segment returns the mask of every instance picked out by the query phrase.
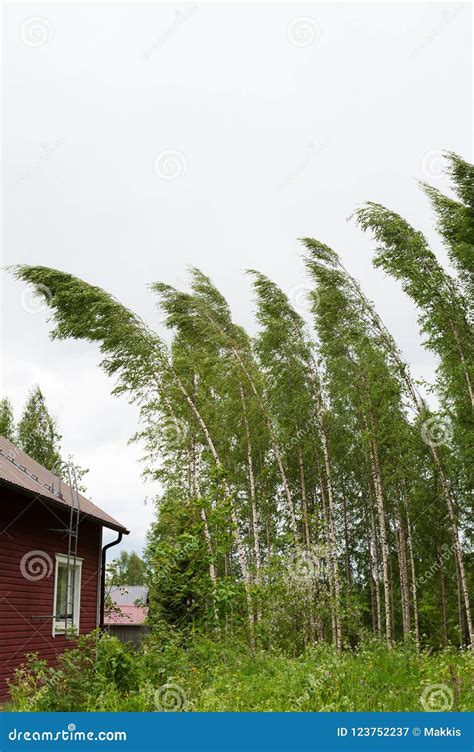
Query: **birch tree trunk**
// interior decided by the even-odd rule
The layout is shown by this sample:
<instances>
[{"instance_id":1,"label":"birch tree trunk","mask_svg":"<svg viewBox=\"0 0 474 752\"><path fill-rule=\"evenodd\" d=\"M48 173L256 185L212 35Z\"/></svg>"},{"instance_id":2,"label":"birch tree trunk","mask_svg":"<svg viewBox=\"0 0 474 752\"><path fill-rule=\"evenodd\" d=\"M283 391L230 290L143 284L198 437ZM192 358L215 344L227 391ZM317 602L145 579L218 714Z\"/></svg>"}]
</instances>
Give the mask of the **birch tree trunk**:
<instances>
[{"instance_id":1,"label":"birch tree trunk","mask_svg":"<svg viewBox=\"0 0 474 752\"><path fill-rule=\"evenodd\" d=\"M470 376L469 370L461 343L458 331L452 322L450 322L453 335L457 345L461 362L469 396L471 402L471 406L474 410L474 391Z\"/></svg>"},{"instance_id":2,"label":"birch tree trunk","mask_svg":"<svg viewBox=\"0 0 474 752\"><path fill-rule=\"evenodd\" d=\"M349 545L348 523L347 516L347 505L346 496L345 485L346 484L342 483L342 493L343 515L344 540L345 558L345 569L346 583L349 590L351 589L352 582L351 573L351 569Z\"/></svg>"},{"instance_id":3,"label":"birch tree trunk","mask_svg":"<svg viewBox=\"0 0 474 752\"><path fill-rule=\"evenodd\" d=\"M382 635L382 628L381 605L379 582L380 569L379 550L376 532L376 528L374 516L372 508L370 512L371 526L371 534L373 551L375 578L374 576L376 601L377 623L377 634L380 639Z\"/></svg>"},{"instance_id":4,"label":"birch tree trunk","mask_svg":"<svg viewBox=\"0 0 474 752\"><path fill-rule=\"evenodd\" d=\"M260 579L261 559L260 546L259 529L260 525L258 511L256 501L256 489L253 465L252 450L250 431L247 415L246 403L243 389L241 384L239 384L240 395L242 404L242 410L246 436L247 446L247 463L249 480L252 521L253 538L254 542L254 552L256 572L256 582L259 583Z\"/></svg>"},{"instance_id":5,"label":"birch tree trunk","mask_svg":"<svg viewBox=\"0 0 474 752\"><path fill-rule=\"evenodd\" d=\"M334 577L331 557L328 557L329 563L327 569L329 589L329 593L331 604L331 619L333 644L337 645L337 622L335 604L335 598ZM319 482L322 508L323 526L326 546L329 551L331 547L331 543L329 531L329 520L327 499L323 481L319 466L319 462L317 458L320 482Z\"/></svg>"},{"instance_id":6,"label":"birch tree trunk","mask_svg":"<svg viewBox=\"0 0 474 752\"><path fill-rule=\"evenodd\" d=\"M199 482L195 442L193 437L190 451L189 472L189 489L191 497L196 498L202 498ZM209 573L215 591L217 579L217 574L215 566L213 562L213 553L211 537L207 516L205 509L201 505L200 510L200 515L203 522L204 535L210 559L209 566ZM173 421L178 436L181 430L178 420L172 408L170 401L164 396L164 401L167 409ZM217 618L216 606L214 600L214 611Z\"/></svg>"},{"instance_id":7,"label":"birch tree trunk","mask_svg":"<svg viewBox=\"0 0 474 752\"><path fill-rule=\"evenodd\" d=\"M439 576L440 596L440 618L442 638L442 642L444 649L448 644L448 636L446 614L445 578L443 557L438 553Z\"/></svg>"},{"instance_id":8,"label":"birch tree trunk","mask_svg":"<svg viewBox=\"0 0 474 752\"><path fill-rule=\"evenodd\" d=\"M245 551L239 529L238 521L229 486L225 478L223 484L224 492L227 500L230 506L232 526L232 533L234 538L245 590L248 612L249 640L252 651L255 647L254 632L254 622L253 607L251 593L251 583L246 558ZM208 446L217 468L223 470L223 464L213 442L208 428L198 409L175 370L171 369L175 382L189 407L195 416L204 434Z\"/></svg>"},{"instance_id":9,"label":"birch tree trunk","mask_svg":"<svg viewBox=\"0 0 474 752\"><path fill-rule=\"evenodd\" d=\"M402 612L402 617L403 633L405 638L409 636L410 632L410 609L409 594L408 575L405 534L402 520L400 519L397 531L397 543L399 567L400 585Z\"/></svg>"},{"instance_id":10,"label":"birch tree trunk","mask_svg":"<svg viewBox=\"0 0 474 752\"><path fill-rule=\"evenodd\" d=\"M243 372L249 383L253 393L257 400L261 408L269 433L278 468L283 485L287 501L290 514L290 525L295 546L298 544L298 534L297 523L294 504L290 489L289 483L284 469L281 452L277 442L272 420L266 408L264 401L255 384L245 364L239 351L235 346L227 332L204 310L204 315L228 342L233 355Z\"/></svg>"},{"instance_id":11,"label":"birch tree trunk","mask_svg":"<svg viewBox=\"0 0 474 752\"><path fill-rule=\"evenodd\" d=\"M411 586L413 610L415 633L415 640L418 651L420 648L420 641L419 620L417 596L417 585L414 553L412 535L412 528L406 500L404 501L405 510L407 522L407 542L410 560L411 578Z\"/></svg>"},{"instance_id":12,"label":"birch tree trunk","mask_svg":"<svg viewBox=\"0 0 474 752\"><path fill-rule=\"evenodd\" d=\"M367 542L367 557L368 561L367 574L370 590L371 611L372 619L372 630L375 635L377 632L377 616L375 598L375 591L374 587L375 579L373 575L373 569L372 542L370 530L370 526L366 499L364 498L363 501L365 526L367 533L366 544Z\"/></svg>"},{"instance_id":13,"label":"birch tree trunk","mask_svg":"<svg viewBox=\"0 0 474 752\"><path fill-rule=\"evenodd\" d=\"M310 547L310 535L308 517L307 500L305 479L303 462L301 448L298 446L298 463L300 475L301 498L302 506L302 516L304 528L305 547L308 551Z\"/></svg>"},{"instance_id":14,"label":"birch tree trunk","mask_svg":"<svg viewBox=\"0 0 474 752\"><path fill-rule=\"evenodd\" d=\"M421 419L426 415L427 409L424 401L420 395L410 374L408 366L403 360L393 338L371 303L364 294L359 284L347 271L339 260L338 265L345 275L361 300L364 304L375 328L381 336L389 352L397 365L401 378L405 384L415 410ZM443 492L447 507L454 543L456 564L459 576L461 594L464 605L471 649L474 649L474 633L469 595L462 551L459 539L457 520L449 485L437 447L428 433L427 440L434 461L440 474ZM467 376L468 390L473 404L472 386L468 373ZM464 358L462 351L459 357Z\"/></svg>"},{"instance_id":15,"label":"birch tree trunk","mask_svg":"<svg viewBox=\"0 0 474 752\"><path fill-rule=\"evenodd\" d=\"M217 574L215 565L213 561L213 551L211 535L208 522L207 514L205 509L202 505L200 508L200 516L203 522L204 535L208 552L210 557L209 570L211 580L215 587L217 580ZM197 469L195 469L194 486L194 496L198 498L202 498L198 475L197 477Z\"/></svg>"},{"instance_id":16,"label":"birch tree trunk","mask_svg":"<svg viewBox=\"0 0 474 752\"><path fill-rule=\"evenodd\" d=\"M338 566L337 547L337 540L335 528L335 516L333 486L330 461L329 456L327 435L325 430L322 407L322 399L319 387L319 380L316 373L315 386L315 394L316 414L321 437L328 503L327 507L328 519L328 526L330 549L330 561L334 590L334 630L335 644L338 651L342 646L342 639L340 617L340 586Z\"/></svg>"},{"instance_id":17,"label":"birch tree trunk","mask_svg":"<svg viewBox=\"0 0 474 752\"><path fill-rule=\"evenodd\" d=\"M387 539L385 515L385 509L377 447L375 440L372 437L370 449L372 473L378 516L379 526L380 545L382 557L382 568L384 593L385 626L387 647L391 650L392 644L391 609L390 586Z\"/></svg>"}]
</instances>

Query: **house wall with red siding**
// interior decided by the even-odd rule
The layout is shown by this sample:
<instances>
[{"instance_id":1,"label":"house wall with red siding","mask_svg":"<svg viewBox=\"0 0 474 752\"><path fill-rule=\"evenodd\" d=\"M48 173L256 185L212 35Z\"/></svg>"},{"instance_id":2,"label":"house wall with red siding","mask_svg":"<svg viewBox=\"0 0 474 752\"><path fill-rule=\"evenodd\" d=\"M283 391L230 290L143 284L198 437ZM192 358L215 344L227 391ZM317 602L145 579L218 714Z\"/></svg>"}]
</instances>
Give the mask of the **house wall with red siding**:
<instances>
[{"instance_id":1,"label":"house wall with red siding","mask_svg":"<svg viewBox=\"0 0 474 752\"><path fill-rule=\"evenodd\" d=\"M51 528L65 528L69 523L69 510L54 510L41 500L28 497L0 486L0 702L8 698L7 680L24 660L27 653L37 652L40 657L54 663L58 655L65 649L72 647L73 641L62 635L52 636L52 617L54 606L55 554L67 554L68 536ZM80 607L80 633L84 634L96 628L98 620L100 555L102 542L102 527L88 519L80 519L78 544L78 557L83 558L82 569ZM33 566L32 551L40 552L36 556L39 563L37 567Z\"/></svg>"}]
</instances>

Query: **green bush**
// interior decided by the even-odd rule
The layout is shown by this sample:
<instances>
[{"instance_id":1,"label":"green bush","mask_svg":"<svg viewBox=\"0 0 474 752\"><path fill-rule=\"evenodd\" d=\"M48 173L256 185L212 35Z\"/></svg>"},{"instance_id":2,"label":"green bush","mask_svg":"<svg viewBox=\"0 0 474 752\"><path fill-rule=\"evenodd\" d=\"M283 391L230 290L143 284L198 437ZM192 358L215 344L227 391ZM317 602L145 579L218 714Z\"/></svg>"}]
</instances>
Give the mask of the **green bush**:
<instances>
[{"instance_id":1,"label":"green bush","mask_svg":"<svg viewBox=\"0 0 474 752\"><path fill-rule=\"evenodd\" d=\"M10 685L10 693L14 710L27 711L87 711L110 710L148 710L140 692L141 680L139 673L139 665L132 651L115 638L97 632L93 632L78 639L75 647L61 654L55 667L48 666L46 662L38 659L37 654L29 654L25 664L18 669Z\"/></svg>"}]
</instances>

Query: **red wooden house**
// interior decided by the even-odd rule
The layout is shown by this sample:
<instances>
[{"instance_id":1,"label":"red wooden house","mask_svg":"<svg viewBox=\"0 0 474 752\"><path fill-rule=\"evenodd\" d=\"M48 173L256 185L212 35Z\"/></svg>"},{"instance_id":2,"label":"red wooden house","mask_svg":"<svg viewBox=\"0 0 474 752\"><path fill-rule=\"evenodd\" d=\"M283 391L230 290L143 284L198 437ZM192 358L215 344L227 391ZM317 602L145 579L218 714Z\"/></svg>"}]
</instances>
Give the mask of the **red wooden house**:
<instances>
[{"instance_id":1,"label":"red wooden house","mask_svg":"<svg viewBox=\"0 0 474 752\"><path fill-rule=\"evenodd\" d=\"M88 632L104 623L105 550L119 542L127 531L125 527L83 496L55 476L4 438L0 436L0 703L8 698L7 681L29 652L37 652L41 658L54 662L59 653L72 646L71 636ZM103 527L118 532L117 539L103 547Z\"/></svg>"}]
</instances>

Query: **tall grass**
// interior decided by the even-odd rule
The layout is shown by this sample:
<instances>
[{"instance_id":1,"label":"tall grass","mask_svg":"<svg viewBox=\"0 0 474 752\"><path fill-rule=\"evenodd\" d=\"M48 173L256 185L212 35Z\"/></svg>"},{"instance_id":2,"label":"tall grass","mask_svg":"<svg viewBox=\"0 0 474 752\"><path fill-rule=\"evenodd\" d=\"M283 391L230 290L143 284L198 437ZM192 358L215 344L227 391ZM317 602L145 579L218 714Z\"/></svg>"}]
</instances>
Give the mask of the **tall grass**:
<instances>
[{"instance_id":1,"label":"tall grass","mask_svg":"<svg viewBox=\"0 0 474 752\"><path fill-rule=\"evenodd\" d=\"M93 634L81 639L76 648L64 654L55 669L31 655L11 684L12 710L53 711L157 711L170 710L195 711L375 711L468 710L474 706L474 694L472 682L473 658L470 653L452 649L432 653L417 653L413 645L398 645L391 651L373 640L338 654L328 645L314 646L297 658L273 651L260 651L253 655L239 642L215 641L199 636L182 643L179 635L154 635L138 650L123 645L115 638Z\"/></svg>"}]
</instances>

